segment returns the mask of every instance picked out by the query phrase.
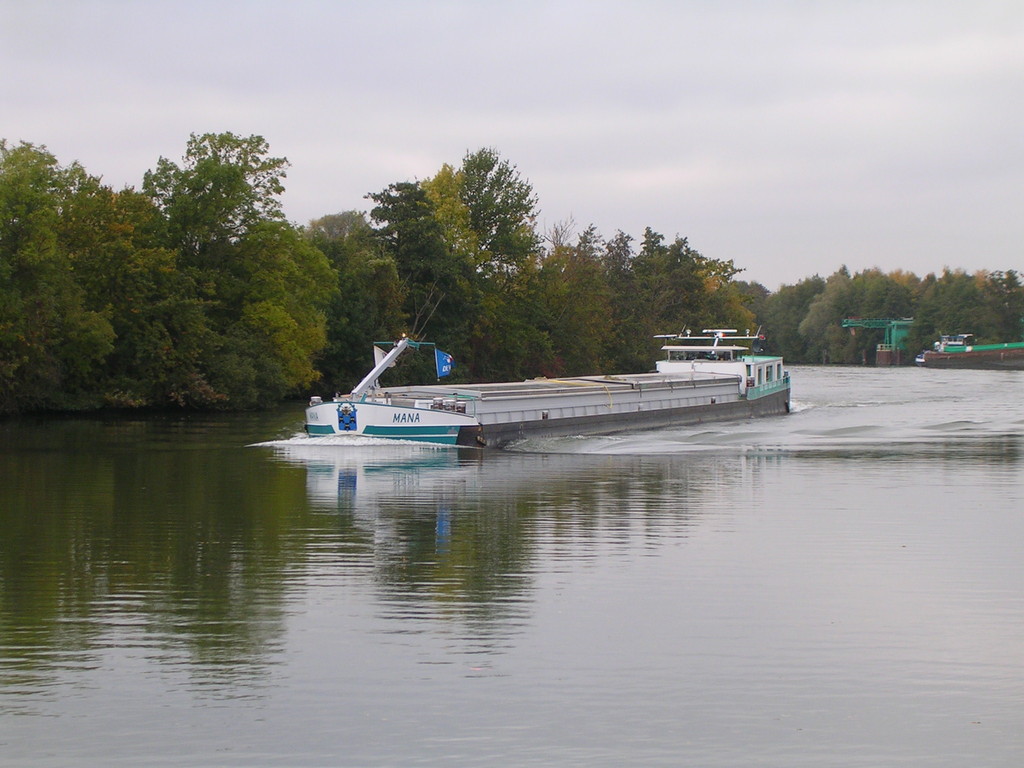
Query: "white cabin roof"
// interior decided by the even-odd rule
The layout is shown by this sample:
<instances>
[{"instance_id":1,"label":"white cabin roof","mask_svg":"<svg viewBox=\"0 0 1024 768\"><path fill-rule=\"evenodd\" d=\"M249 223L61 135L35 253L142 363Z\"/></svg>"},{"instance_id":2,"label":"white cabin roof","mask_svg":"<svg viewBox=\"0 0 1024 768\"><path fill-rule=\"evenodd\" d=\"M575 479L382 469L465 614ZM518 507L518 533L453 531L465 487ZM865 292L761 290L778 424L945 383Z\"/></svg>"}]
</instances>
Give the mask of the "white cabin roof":
<instances>
[{"instance_id":1,"label":"white cabin roof","mask_svg":"<svg viewBox=\"0 0 1024 768\"><path fill-rule=\"evenodd\" d=\"M742 352L749 352L749 348L742 346L716 345L717 346L703 345L666 345L661 347L662 351L711 352L727 351Z\"/></svg>"}]
</instances>

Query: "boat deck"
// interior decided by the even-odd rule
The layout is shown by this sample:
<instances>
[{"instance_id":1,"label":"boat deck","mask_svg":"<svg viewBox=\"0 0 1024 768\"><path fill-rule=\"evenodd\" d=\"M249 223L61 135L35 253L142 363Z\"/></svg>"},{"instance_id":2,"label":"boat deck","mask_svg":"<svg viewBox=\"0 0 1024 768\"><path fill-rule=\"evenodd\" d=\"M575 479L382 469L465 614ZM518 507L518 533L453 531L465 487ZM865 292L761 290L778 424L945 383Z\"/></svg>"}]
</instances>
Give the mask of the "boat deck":
<instances>
[{"instance_id":1,"label":"boat deck","mask_svg":"<svg viewBox=\"0 0 1024 768\"><path fill-rule=\"evenodd\" d=\"M676 374L654 373L618 375L600 375L552 379L540 378L516 382L505 382L474 384L437 384L386 388L380 393L386 397L418 399L449 398L481 400L523 398L569 394L579 394L589 388L606 392L617 392L643 390L672 389L682 386L691 387L709 386L736 379L733 375L698 372L691 374Z\"/></svg>"}]
</instances>

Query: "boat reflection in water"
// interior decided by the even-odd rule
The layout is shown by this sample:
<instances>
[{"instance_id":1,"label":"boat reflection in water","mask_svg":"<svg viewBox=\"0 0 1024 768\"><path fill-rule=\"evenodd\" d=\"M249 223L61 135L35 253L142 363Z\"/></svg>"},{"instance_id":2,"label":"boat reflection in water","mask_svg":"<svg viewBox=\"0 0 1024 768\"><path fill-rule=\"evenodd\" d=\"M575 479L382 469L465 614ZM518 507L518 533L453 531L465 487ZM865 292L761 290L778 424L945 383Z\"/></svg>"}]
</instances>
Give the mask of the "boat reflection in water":
<instances>
[{"instance_id":1,"label":"boat reflection in water","mask_svg":"<svg viewBox=\"0 0 1024 768\"><path fill-rule=\"evenodd\" d=\"M447 541L458 522L481 531L488 521L497 526L552 526L557 519L557 538L571 539L579 533L612 525L624 530L678 529L711 506L747 503L756 486L749 481L752 473L780 459L766 455L753 456L741 454L625 455L561 453L493 452L422 445L356 437L297 438L269 444L278 460L305 467L308 498L313 509L343 511L356 527L381 540L403 538L397 528L410 520L434 516L437 535ZM537 539L536 530L509 545L521 551L525 542ZM492 538L495 530L482 532Z\"/></svg>"},{"instance_id":2,"label":"boat reflection in water","mask_svg":"<svg viewBox=\"0 0 1024 768\"><path fill-rule=\"evenodd\" d=\"M309 501L319 507L356 507L359 512L459 500L482 504L515 494L558 504L583 497L594 504L590 511L600 511L606 502L625 503L627 495L620 490L623 485L647 484L646 503L668 491L657 482L685 480L698 486L715 485L730 477L741 483L743 479L734 473L744 468L749 471L756 458L743 455L725 456L719 452L705 456L690 454L683 463L681 456L580 453L483 452L467 449L436 447L376 439L343 437L301 438L267 443L278 460L306 468ZM625 464L632 465L631 481L621 477ZM615 482L604 480L614 474Z\"/></svg>"},{"instance_id":3,"label":"boat reflection in water","mask_svg":"<svg viewBox=\"0 0 1024 768\"><path fill-rule=\"evenodd\" d=\"M606 557L627 556L636 549L661 549L689 536L710 514L735 514L735 504L749 504L759 485L750 476L777 459L736 455L640 456L519 452L445 448L364 438L298 438L271 444L276 460L306 468L306 487L311 511L336 515L342 530L326 538L309 566L342 568L372 588L387 617L441 619L461 628L462 639L480 650L500 650L530 617L541 574Z\"/></svg>"}]
</instances>

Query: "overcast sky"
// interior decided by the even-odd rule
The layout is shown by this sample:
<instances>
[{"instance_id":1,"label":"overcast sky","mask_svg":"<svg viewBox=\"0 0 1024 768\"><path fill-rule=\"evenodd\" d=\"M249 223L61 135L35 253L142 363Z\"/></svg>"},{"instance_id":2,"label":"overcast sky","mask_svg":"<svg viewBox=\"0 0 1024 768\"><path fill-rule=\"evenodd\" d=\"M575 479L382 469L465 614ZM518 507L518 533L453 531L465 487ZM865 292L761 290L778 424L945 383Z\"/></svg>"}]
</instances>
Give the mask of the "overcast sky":
<instances>
[{"instance_id":1,"label":"overcast sky","mask_svg":"<svg viewBox=\"0 0 1024 768\"><path fill-rule=\"evenodd\" d=\"M161 155L179 162L190 133L225 132L266 137L273 154L290 160L284 206L287 217L300 225L325 214L370 207L364 196L399 181L424 179L481 147L492 147L515 166L538 194L542 230L572 220L578 231L593 223L606 238L621 230L639 240L647 226L671 239L680 234L706 256L730 260L771 289L841 267L934 272L949 268L1024 270L1024 2L987 0L896 2L732 2L721 0L682 2L400 2L378 1L174 2L0 1L0 138L46 146L63 165L76 160L114 187L136 186Z\"/></svg>"}]
</instances>

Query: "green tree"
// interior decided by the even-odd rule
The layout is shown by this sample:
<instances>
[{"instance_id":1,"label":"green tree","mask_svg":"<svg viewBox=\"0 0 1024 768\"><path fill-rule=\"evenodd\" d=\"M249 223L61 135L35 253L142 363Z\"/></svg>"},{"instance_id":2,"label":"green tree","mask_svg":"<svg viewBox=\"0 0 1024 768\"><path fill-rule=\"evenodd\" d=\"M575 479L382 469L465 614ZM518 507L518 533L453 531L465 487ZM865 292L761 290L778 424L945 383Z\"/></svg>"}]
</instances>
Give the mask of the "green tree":
<instances>
[{"instance_id":1,"label":"green tree","mask_svg":"<svg viewBox=\"0 0 1024 768\"><path fill-rule=\"evenodd\" d=\"M867 269L855 274L851 282L852 300L856 316L879 318L899 318L911 316L913 310L913 294L916 280L904 272L884 273L877 269Z\"/></svg>"},{"instance_id":2,"label":"green tree","mask_svg":"<svg viewBox=\"0 0 1024 768\"><path fill-rule=\"evenodd\" d=\"M149 197L129 189L117 193L98 184L88 196L78 196L65 211L60 230L67 245L76 279L84 291L87 307L108 317L115 335L112 350L105 363L105 375L93 378L94 389L108 405L141 406L191 403L196 396L189 392L202 378L198 376L203 350L213 342L203 302L196 298L194 282L178 268L176 252L157 243L164 219ZM214 394L200 385L200 403Z\"/></svg>"},{"instance_id":3,"label":"green tree","mask_svg":"<svg viewBox=\"0 0 1024 768\"><path fill-rule=\"evenodd\" d=\"M868 269L851 276L845 266L828 278L824 290L813 299L798 331L820 362L851 363L873 363L877 346L884 338L882 330L844 329L841 322L847 318L901 318L913 316L914 308L913 301L914 281L904 273L886 274L877 269Z\"/></svg>"},{"instance_id":4,"label":"green tree","mask_svg":"<svg viewBox=\"0 0 1024 768\"><path fill-rule=\"evenodd\" d=\"M548 317L547 324L556 361L555 367L550 373L554 375L576 375L606 372L609 362L607 352L613 321L611 291L602 264L603 242L592 224L571 244L566 227L556 227L551 234L551 247L542 262L538 276Z\"/></svg>"},{"instance_id":5,"label":"green tree","mask_svg":"<svg viewBox=\"0 0 1024 768\"><path fill-rule=\"evenodd\" d=\"M821 362L823 348L815 337L804 337L799 331L800 325L808 313L811 304L825 290L826 281L816 274L793 285L785 285L766 298L762 317L758 318L765 331L769 349L783 356L790 362Z\"/></svg>"},{"instance_id":6,"label":"green tree","mask_svg":"<svg viewBox=\"0 0 1024 768\"><path fill-rule=\"evenodd\" d=\"M234 406L250 407L279 400L291 392L308 387L319 375L312 362L326 343L326 317L323 309L336 289L336 280L323 254L300 236L293 227L284 222L266 221L254 226L235 248L230 265L234 292L227 292L220 298L229 320L224 328L227 343L218 347L212 358L210 380L217 391L229 393Z\"/></svg>"},{"instance_id":7,"label":"green tree","mask_svg":"<svg viewBox=\"0 0 1024 768\"><path fill-rule=\"evenodd\" d=\"M611 326L606 344L607 354L611 371L621 373L647 370L651 366L650 350L644 345L637 342L651 329L644 319L645 309L640 299L639 282L634 266L633 238L619 230L614 237L605 242L601 260L606 282L611 293L610 304Z\"/></svg>"},{"instance_id":8,"label":"green tree","mask_svg":"<svg viewBox=\"0 0 1024 768\"><path fill-rule=\"evenodd\" d=\"M529 183L493 149L482 149L466 155L457 171L446 164L436 176L421 185L434 207L433 214L440 227L441 236L455 264L459 264L465 279L460 310L462 324L449 327L454 347L462 347L463 371L478 380L519 377L550 369L551 341L544 328L545 314L537 267L542 243L535 229L537 199Z\"/></svg>"},{"instance_id":9,"label":"green tree","mask_svg":"<svg viewBox=\"0 0 1024 768\"><path fill-rule=\"evenodd\" d=\"M515 166L502 159L494 149L484 148L465 156L460 170L461 182L458 188L459 194L468 212L469 226L476 236L479 249L476 259L477 268L486 275L503 274L512 276L538 255L541 241L535 227L537 198L529 182L522 178Z\"/></svg>"},{"instance_id":10,"label":"green tree","mask_svg":"<svg viewBox=\"0 0 1024 768\"><path fill-rule=\"evenodd\" d=\"M648 228L645 232L642 248L633 262L639 285L638 298L643 308L643 320L639 330L649 339L656 334L690 329L694 331L711 327L731 327L744 330L753 325L753 314L745 307L742 295L731 280L739 272L732 262L707 258L690 246L687 239L678 237L669 245L665 244L664 237Z\"/></svg>"},{"instance_id":11,"label":"green tree","mask_svg":"<svg viewBox=\"0 0 1024 768\"><path fill-rule=\"evenodd\" d=\"M78 164L60 168L55 157L44 149L25 143L10 147L0 139L0 411L82 406L90 404L90 383L112 349L114 333L106 314L87 308L84 291L74 280L73 264L61 236L62 213L78 197L88 194L98 186L98 181L88 176Z\"/></svg>"},{"instance_id":12,"label":"green tree","mask_svg":"<svg viewBox=\"0 0 1024 768\"><path fill-rule=\"evenodd\" d=\"M441 225L436 216L436 208L421 185L402 181L368 197L376 203L369 216L379 225L376 232L384 251L394 260L401 285L405 326L410 336L445 343L456 340L465 327L468 292L469 266L453 252L444 239Z\"/></svg>"},{"instance_id":13,"label":"green tree","mask_svg":"<svg viewBox=\"0 0 1024 768\"><path fill-rule=\"evenodd\" d=\"M819 356L816 362L837 362L848 363L859 362L855 336L841 326L842 318L859 316L853 297L852 278L845 265L826 280L825 289L811 301L806 315L800 323L798 330L812 352Z\"/></svg>"},{"instance_id":14,"label":"green tree","mask_svg":"<svg viewBox=\"0 0 1024 768\"><path fill-rule=\"evenodd\" d=\"M995 343L1018 341L1024 337L1024 288L1021 284L1018 274L1013 270L997 271L985 274L982 286L985 310L982 327L988 341Z\"/></svg>"},{"instance_id":15,"label":"green tree","mask_svg":"<svg viewBox=\"0 0 1024 768\"><path fill-rule=\"evenodd\" d=\"M202 264L204 259L213 259L228 253L226 247L244 237L252 227L265 221L284 221L279 195L284 191L283 181L288 165L287 159L267 156L269 145L261 136L241 137L231 133L208 134L190 136L181 166L161 156L155 169L144 174L143 189L166 215L169 240L178 249L185 264Z\"/></svg>"},{"instance_id":16,"label":"green tree","mask_svg":"<svg viewBox=\"0 0 1024 768\"><path fill-rule=\"evenodd\" d=\"M758 282L739 280L734 280L733 284L742 301L752 314L756 325L763 326L765 321L765 314L769 297L771 293L764 285Z\"/></svg>"},{"instance_id":17,"label":"green tree","mask_svg":"<svg viewBox=\"0 0 1024 768\"><path fill-rule=\"evenodd\" d=\"M311 362L326 342L324 308L337 281L325 257L284 220L278 198L282 191L287 160L268 156L268 145L262 137L225 134L191 135L181 166L164 158L144 177L143 188L165 217L165 244L177 252L179 269L193 282L211 333L204 336L196 368L188 374L189 389L177 399L192 404L225 404L235 407L255 407L307 386L318 376Z\"/></svg>"},{"instance_id":18,"label":"green tree","mask_svg":"<svg viewBox=\"0 0 1024 768\"><path fill-rule=\"evenodd\" d=\"M439 225L441 237L453 255L455 260L470 265L469 273L478 272L485 258L481 253L480 235L473 229L470 210L465 202L463 190L465 178L464 171L455 169L446 162L435 176L419 183L433 207L433 214Z\"/></svg>"},{"instance_id":19,"label":"green tree","mask_svg":"<svg viewBox=\"0 0 1024 768\"><path fill-rule=\"evenodd\" d=\"M985 277L971 275L962 270L946 270L939 276L930 273L922 282L915 312L915 321L908 337L908 344L912 344L912 348L928 348L941 334L974 333L981 340L989 330L981 325L986 313L984 289Z\"/></svg>"},{"instance_id":20,"label":"green tree","mask_svg":"<svg viewBox=\"0 0 1024 768\"><path fill-rule=\"evenodd\" d=\"M327 344L319 358L319 367L323 380L332 387L348 392L363 375L372 360L371 346L374 341L396 339L405 329L402 323L402 292L395 260L382 248L364 215L355 210L323 217L310 223L304 233L313 246L325 254L336 277L337 288L327 308Z\"/></svg>"}]
</instances>

